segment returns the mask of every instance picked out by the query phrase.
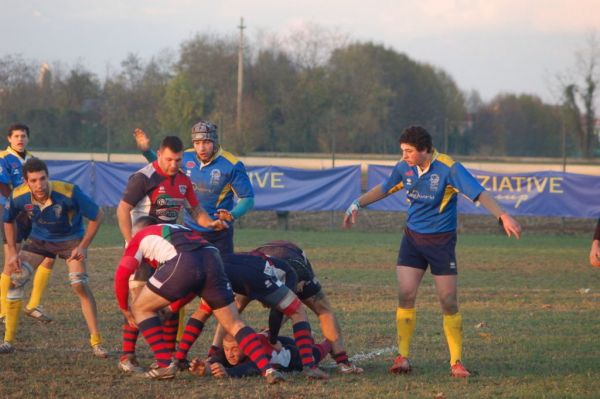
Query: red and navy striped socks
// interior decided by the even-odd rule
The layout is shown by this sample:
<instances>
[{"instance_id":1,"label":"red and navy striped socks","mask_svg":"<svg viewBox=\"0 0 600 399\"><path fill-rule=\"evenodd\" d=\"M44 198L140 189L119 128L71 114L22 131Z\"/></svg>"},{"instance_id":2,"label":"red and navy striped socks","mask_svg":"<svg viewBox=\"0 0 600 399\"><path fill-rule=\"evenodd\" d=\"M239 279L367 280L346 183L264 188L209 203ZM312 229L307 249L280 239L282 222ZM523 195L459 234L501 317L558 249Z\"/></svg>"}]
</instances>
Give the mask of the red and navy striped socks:
<instances>
[{"instance_id":1,"label":"red and navy striped socks","mask_svg":"<svg viewBox=\"0 0 600 399\"><path fill-rule=\"evenodd\" d=\"M245 326L236 333L235 338L244 354L250 358L260 370L263 375L268 369L272 367L270 363L269 358L271 351L261 341L259 336L251 327Z\"/></svg>"},{"instance_id":2,"label":"red and navy striped socks","mask_svg":"<svg viewBox=\"0 0 600 399\"><path fill-rule=\"evenodd\" d=\"M159 367L164 368L168 367L171 361L171 352L163 337L163 327L159 317L155 316L145 320L138 324L138 328L150 346L153 352Z\"/></svg>"},{"instance_id":3,"label":"red and navy striped socks","mask_svg":"<svg viewBox=\"0 0 600 399\"><path fill-rule=\"evenodd\" d=\"M185 328L177 349L176 358L178 360L185 360L190 349L197 339L201 334L204 326L203 322L194 318L190 318Z\"/></svg>"},{"instance_id":4,"label":"red and navy striped socks","mask_svg":"<svg viewBox=\"0 0 600 399\"><path fill-rule=\"evenodd\" d=\"M305 321L301 322L293 324L293 333L296 345L298 348L301 359L303 366L307 368L311 368L315 367L315 363L312 350L314 342L311 332L311 328L309 323Z\"/></svg>"}]
</instances>

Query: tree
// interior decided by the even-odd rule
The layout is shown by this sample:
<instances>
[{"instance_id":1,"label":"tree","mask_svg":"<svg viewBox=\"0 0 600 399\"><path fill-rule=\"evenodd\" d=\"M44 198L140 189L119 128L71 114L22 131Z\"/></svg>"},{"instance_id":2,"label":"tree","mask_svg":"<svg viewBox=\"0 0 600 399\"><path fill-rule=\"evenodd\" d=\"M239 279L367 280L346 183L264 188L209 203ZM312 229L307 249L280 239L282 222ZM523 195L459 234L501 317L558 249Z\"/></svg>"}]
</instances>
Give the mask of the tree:
<instances>
[{"instance_id":1,"label":"tree","mask_svg":"<svg viewBox=\"0 0 600 399\"><path fill-rule=\"evenodd\" d=\"M560 77L559 80L561 84L565 110L568 125L575 133L583 157L591 157L598 145L598 139L596 130L596 111L599 105L598 89L600 85L600 43L595 32L589 35L587 42L587 48L577 53L576 58L575 73L570 77Z\"/></svg>"}]
</instances>

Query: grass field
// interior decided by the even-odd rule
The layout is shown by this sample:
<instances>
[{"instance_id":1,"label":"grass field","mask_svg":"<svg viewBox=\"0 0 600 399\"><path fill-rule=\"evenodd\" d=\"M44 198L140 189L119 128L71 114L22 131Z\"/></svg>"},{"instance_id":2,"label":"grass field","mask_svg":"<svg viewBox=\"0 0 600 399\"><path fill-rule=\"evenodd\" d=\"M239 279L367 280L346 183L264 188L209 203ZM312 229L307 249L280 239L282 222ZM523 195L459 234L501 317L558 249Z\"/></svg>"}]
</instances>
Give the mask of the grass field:
<instances>
[{"instance_id":1,"label":"grass field","mask_svg":"<svg viewBox=\"0 0 600 399\"><path fill-rule=\"evenodd\" d=\"M600 397L600 271L587 265L589 236L525 236L521 241L509 240L499 235L460 235L458 247L461 309L464 322L464 363L477 374L468 380L455 380L448 377L448 354L441 326L441 317L431 278L428 274L421 287L417 303L417 324L411 356L417 366L411 376L388 375L387 370L394 356L396 291L394 266L400 235L359 232L303 232L239 229L236 233L236 245L241 251L273 239L290 239L300 244L307 252L325 289L339 316L350 355L373 354L369 359L357 361L366 371L361 376L342 376L333 370L329 381L307 381L300 375L290 376L285 384L268 387L261 379L221 380L194 377L184 372L172 381L141 381L122 374L117 369L121 319L114 297L112 276L120 255L118 230L113 226L103 226L90 253L91 284L98 303L100 324L107 345L114 355L107 360L93 358L87 342L88 336L75 296L69 290L64 262L58 262L43 301L45 308L54 318L53 324L42 325L28 318L22 320L16 343L17 353L0 357L0 398L56 398L60 397L89 398L216 398L351 398L563 398ZM264 327L268 313L258 305L251 305L243 317L255 327ZM203 355L207 350L214 325L212 321L192 351L192 355ZM141 339L137 349L142 361L146 366L152 361L148 347ZM316 319L312 316L311 323L317 339L321 337ZM289 334L290 326L286 325L283 331Z\"/></svg>"}]
</instances>

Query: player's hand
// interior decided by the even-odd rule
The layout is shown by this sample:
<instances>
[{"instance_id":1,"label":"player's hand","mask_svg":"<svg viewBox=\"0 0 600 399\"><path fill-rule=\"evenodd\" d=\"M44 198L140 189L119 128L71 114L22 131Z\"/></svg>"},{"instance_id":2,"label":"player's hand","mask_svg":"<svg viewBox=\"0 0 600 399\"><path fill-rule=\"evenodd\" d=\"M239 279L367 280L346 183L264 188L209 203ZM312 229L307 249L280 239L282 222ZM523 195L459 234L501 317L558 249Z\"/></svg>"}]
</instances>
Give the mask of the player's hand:
<instances>
[{"instance_id":1,"label":"player's hand","mask_svg":"<svg viewBox=\"0 0 600 399\"><path fill-rule=\"evenodd\" d=\"M194 358L190 363L189 369L188 370L191 374L199 376L204 376L206 375L206 371L208 364L208 362L206 362L197 358Z\"/></svg>"},{"instance_id":2,"label":"player's hand","mask_svg":"<svg viewBox=\"0 0 600 399\"><path fill-rule=\"evenodd\" d=\"M220 231L229 228L229 227L228 223L222 220L218 219L213 221L207 226L209 227L216 231Z\"/></svg>"},{"instance_id":3,"label":"player's hand","mask_svg":"<svg viewBox=\"0 0 600 399\"><path fill-rule=\"evenodd\" d=\"M133 328L137 328L137 325L133 316L130 310L127 310L121 309L121 311L127 321L128 325Z\"/></svg>"},{"instance_id":4,"label":"player's hand","mask_svg":"<svg viewBox=\"0 0 600 399\"><path fill-rule=\"evenodd\" d=\"M600 267L600 243L598 240L594 240L590 251L589 258L590 264L595 267Z\"/></svg>"},{"instance_id":5,"label":"player's hand","mask_svg":"<svg viewBox=\"0 0 600 399\"><path fill-rule=\"evenodd\" d=\"M211 372L214 378L221 378L228 377L228 375L224 367L221 363L217 363L215 362L210 365Z\"/></svg>"},{"instance_id":6,"label":"player's hand","mask_svg":"<svg viewBox=\"0 0 600 399\"><path fill-rule=\"evenodd\" d=\"M343 227L346 228L350 228L356 221L356 216L358 212L358 211L361 207L359 203L358 199L355 199L350 205L345 212L345 215L343 221Z\"/></svg>"},{"instance_id":7,"label":"player's hand","mask_svg":"<svg viewBox=\"0 0 600 399\"><path fill-rule=\"evenodd\" d=\"M76 246L72 251L70 256L66 261L66 262L75 261L83 261L87 256L87 249L79 246Z\"/></svg>"},{"instance_id":8,"label":"player's hand","mask_svg":"<svg viewBox=\"0 0 600 399\"><path fill-rule=\"evenodd\" d=\"M232 222L234 219L233 215L227 210L225 209L217 209L216 213L213 215L216 217L220 220L228 222Z\"/></svg>"},{"instance_id":9,"label":"player's hand","mask_svg":"<svg viewBox=\"0 0 600 399\"><path fill-rule=\"evenodd\" d=\"M500 222L504 229L507 235L510 237L514 235L516 239L520 239L522 229L519 223L509 215L505 213L500 216Z\"/></svg>"},{"instance_id":10,"label":"player's hand","mask_svg":"<svg viewBox=\"0 0 600 399\"><path fill-rule=\"evenodd\" d=\"M21 262L19 257L18 254L11 254L13 255L9 255L7 263L6 262L4 273L9 276L14 273L21 273Z\"/></svg>"},{"instance_id":11,"label":"player's hand","mask_svg":"<svg viewBox=\"0 0 600 399\"><path fill-rule=\"evenodd\" d=\"M133 133L136 143L137 148L142 151L147 151L150 147L150 141L148 137L145 132L141 129L140 128L136 128Z\"/></svg>"}]
</instances>

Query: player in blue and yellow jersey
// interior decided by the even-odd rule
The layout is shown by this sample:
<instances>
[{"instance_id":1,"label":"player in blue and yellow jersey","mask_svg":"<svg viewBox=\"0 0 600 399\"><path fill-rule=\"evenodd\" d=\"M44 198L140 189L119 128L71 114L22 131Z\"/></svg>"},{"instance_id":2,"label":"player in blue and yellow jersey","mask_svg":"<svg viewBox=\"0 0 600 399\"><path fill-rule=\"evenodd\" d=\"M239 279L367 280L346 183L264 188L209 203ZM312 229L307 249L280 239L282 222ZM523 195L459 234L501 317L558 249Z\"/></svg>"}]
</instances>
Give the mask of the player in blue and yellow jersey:
<instances>
[{"instance_id":1,"label":"player in blue and yellow jersey","mask_svg":"<svg viewBox=\"0 0 600 399\"><path fill-rule=\"evenodd\" d=\"M29 127L23 124L15 124L9 127L7 138L9 145L5 151L0 152L0 220L3 213L6 200L10 195L13 189L23 183L22 164L33 157L28 151L27 146L30 132ZM29 302L25 308L25 313L39 321L46 323L53 320L42 311L40 305L41 299L51 275L54 259L46 258L37 270L33 283L33 287ZM16 226L17 232L16 241L18 246L28 236L31 229L31 223L26 213L22 213L16 217ZM0 318L4 318L7 295L10 285L10 276L3 272L0 281ZM1 227L4 245L5 265L7 262L7 251L3 225Z\"/></svg>"},{"instance_id":2,"label":"player in blue and yellow jersey","mask_svg":"<svg viewBox=\"0 0 600 399\"><path fill-rule=\"evenodd\" d=\"M233 236L234 232L233 221L248 212L254 205L254 192L244 164L233 155L220 147L217 128L215 124L201 120L192 127L191 137L194 148L186 150L183 155L182 166L183 171L192 181L196 195L201 204L211 217L220 219L230 223L230 229L218 231L200 226L188 214L184 215L184 224L199 233L220 250L222 254L233 253L234 249ZM138 147L144 152L144 156L151 162L156 159L156 155L150 148L149 141L145 133L137 128L134 134ZM238 198L237 204L234 203L234 197Z\"/></svg>"},{"instance_id":3,"label":"player in blue and yellow jersey","mask_svg":"<svg viewBox=\"0 0 600 399\"><path fill-rule=\"evenodd\" d=\"M80 300L83 315L90 333L90 341L95 357L108 357L108 352L101 346L102 342L97 323L97 312L95 300L88 283L86 267L87 250L100 226L104 212L85 194L75 185L60 181L49 181L47 165L36 157L27 161L23 166L24 184L14 189L7 204L3 219L6 236L9 261L6 266L9 275L16 276L21 272L21 265L35 268L40 265L44 258L57 256L65 260L68 268L71 287ZM13 281L14 288L9 291L4 343L0 345L0 353L9 353L14 351L13 343L20 316L23 288L17 288ZM21 249L17 252L16 241L15 221L20 212L26 212L31 221L32 227L29 237ZM84 228L83 217L89 220L87 229Z\"/></svg>"},{"instance_id":4,"label":"player in blue and yellow jersey","mask_svg":"<svg viewBox=\"0 0 600 399\"><path fill-rule=\"evenodd\" d=\"M468 377L471 373L462 365L462 321L457 298L457 266L455 253L457 221L457 194L461 193L473 201L478 201L499 220L508 236L520 238L521 230L519 223L509 216L462 165L446 155L438 152L433 148L431 136L423 127L413 126L403 130L399 140L403 160L397 163L388 179L353 201L347 210L343 221L344 227L350 227L354 222L359 209L384 198L405 187L410 204L407 214L407 222L398 257L396 270L399 289L399 304L396 315L399 354L390 370L393 374L411 372L411 365L408 359L410 343L416 322L415 302L418 288L426 269L430 266L443 314L443 327L450 353L451 377Z\"/></svg>"}]
</instances>

